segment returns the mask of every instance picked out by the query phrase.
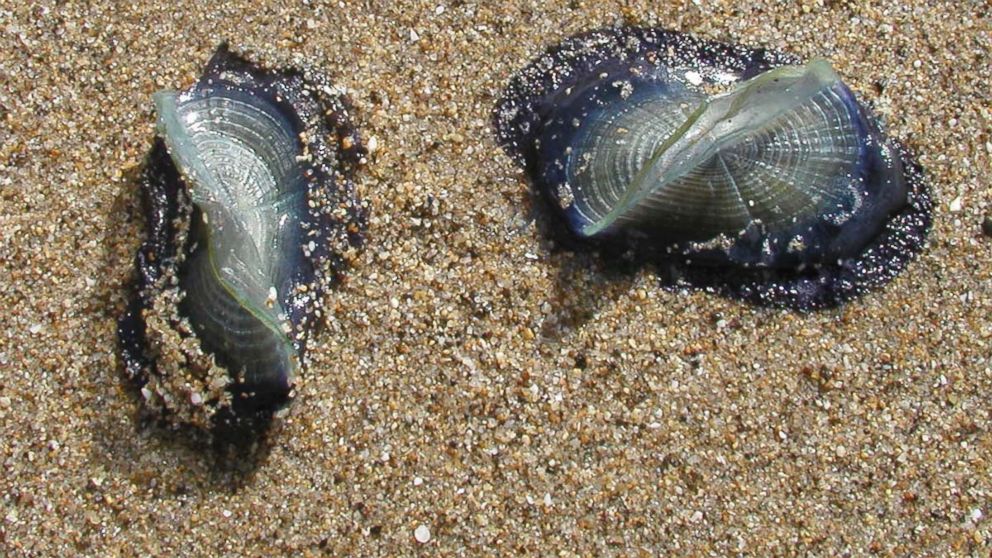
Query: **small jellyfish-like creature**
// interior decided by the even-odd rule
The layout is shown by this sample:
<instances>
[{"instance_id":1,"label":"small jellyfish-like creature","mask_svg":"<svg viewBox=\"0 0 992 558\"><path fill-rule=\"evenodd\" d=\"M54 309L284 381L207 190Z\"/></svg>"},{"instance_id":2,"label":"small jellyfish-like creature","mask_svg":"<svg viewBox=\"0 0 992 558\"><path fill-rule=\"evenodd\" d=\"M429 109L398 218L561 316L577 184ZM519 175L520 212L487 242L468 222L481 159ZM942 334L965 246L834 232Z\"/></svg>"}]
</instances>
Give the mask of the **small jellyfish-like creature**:
<instances>
[{"instance_id":1,"label":"small jellyfish-like creature","mask_svg":"<svg viewBox=\"0 0 992 558\"><path fill-rule=\"evenodd\" d=\"M344 266L344 254L359 244L364 212L350 179L365 153L351 119L349 105L323 77L306 75L294 69L267 70L251 63L221 44L196 84L184 91L160 91L154 95L158 134L144 170L143 182L147 235L136 256L137 280L135 296L118 326L127 373L139 383L146 404L176 422L208 428L266 425L273 412L286 404L302 368L308 336L320 319L323 297Z\"/></svg>"},{"instance_id":2,"label":"small jellyfish-like creature","mask_svg":"<svg viewBox=\"0 0 992 558\"><path fill-rule=\"evenodd\" d=\"M640 28L615 28L575 36L554 47L513 77L494 113L496 136L527 173L568 241L609 254L625 254L671 264L681 280L760 303L806 309L835 305L891 280L922 247L930 222L931 205L920 167L901 144L886 136L877 121L824 58L804 62L784 53L706 41L678 32Z\"/></svg>"}]
</instances>

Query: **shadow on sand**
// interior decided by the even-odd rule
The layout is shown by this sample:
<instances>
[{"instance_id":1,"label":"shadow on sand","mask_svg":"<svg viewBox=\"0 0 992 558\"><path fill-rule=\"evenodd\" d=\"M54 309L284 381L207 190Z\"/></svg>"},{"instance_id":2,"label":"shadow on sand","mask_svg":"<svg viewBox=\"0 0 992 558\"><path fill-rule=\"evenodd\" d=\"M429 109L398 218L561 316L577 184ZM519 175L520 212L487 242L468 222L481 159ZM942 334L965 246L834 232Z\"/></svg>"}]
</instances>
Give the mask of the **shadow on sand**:
<instances>
[{"instance_id":1,"label":"shadow on sand","mask_svg":"<svg viewBox=\"0 0 992 558\"><path fill-rule=\"evenodd\" d=\"M209 491L234 491L251 482L258 468L266 461L272 446L271 413L254 421L232 423L221 416L210 432L192 426L171 424L165 417L155 415L144 406L141 390L147 378L141 374L132 374L120 357L113 372L120 387L112 392L118 400L104 405L108 409L127 409L126 414L99 412L92 426L94 443L91 453L94 462L105 462L108 470L125 471L151 485L167 485L167 490L180 494L196 484ZM139 243L123 241L144 236L147 216L147 200L143 200L142 185L148 165L148 161L128 171L118 194L108 209L105 221L108 225L102 244L104 251L103 267L107 281L96 293L92 302L95 315L112 323L119 355L123 339L119 333L119 321L127 312L140 311L136 289L135 254Z\"/></svg>"}]
</instances>

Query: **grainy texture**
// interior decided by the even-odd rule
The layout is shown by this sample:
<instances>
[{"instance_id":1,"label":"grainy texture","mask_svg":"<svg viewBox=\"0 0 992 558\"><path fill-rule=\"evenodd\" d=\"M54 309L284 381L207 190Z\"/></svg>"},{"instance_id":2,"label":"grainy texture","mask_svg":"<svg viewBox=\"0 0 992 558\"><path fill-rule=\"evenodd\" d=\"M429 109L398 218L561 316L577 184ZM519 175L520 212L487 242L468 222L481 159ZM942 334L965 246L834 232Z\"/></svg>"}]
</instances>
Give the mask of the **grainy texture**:
<instances>
[{"instance_id":1,"label":"grainy texture","mask_svg":"<svg viewBox=\"0 0 992 558\"><path fill-rule=\"evenodd\" d=\"M981 234L982 219L991 212L990 16L987 2L784 2L762 6L737 1L391 2L187 4L144 1L101 5L7 1L0 16L0 336L0 554L21 555L618 555L988 555L992 536L990 404L992 385L992 239ZM891 133L916 151L930 174L937 205L930 247L889 286L836 310L805 315L753 307L701 292L666 292L648 270L629 276L603 269L595 258L556 250L543 238L523 176L494 142L489 118L497 96L514 71L567 34L621 22L661 25L711 38L830 57L845 80L884 117ZM378 147L359 179L359 195L372 203L367 247L329 302L332 318L312 342L311 361L296 400L257 455L238 468L189 438L138 420L138 398L123 380L114 325L122 310L140 232L136 175L153 137L152 91L190 85L219 41L225 38L272 66L306 65L328 73L352 94L361 130Z\"/></svg>"}]
</instances>

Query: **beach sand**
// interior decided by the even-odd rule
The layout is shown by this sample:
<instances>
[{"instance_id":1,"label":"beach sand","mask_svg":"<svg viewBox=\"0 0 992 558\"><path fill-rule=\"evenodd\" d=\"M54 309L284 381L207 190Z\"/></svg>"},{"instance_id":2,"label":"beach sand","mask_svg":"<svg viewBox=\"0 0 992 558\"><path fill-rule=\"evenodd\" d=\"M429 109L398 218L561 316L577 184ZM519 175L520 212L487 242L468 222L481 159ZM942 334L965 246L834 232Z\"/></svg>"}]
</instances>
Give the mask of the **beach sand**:
<instances>
[{"instance_id":1,"label":"beach sand","mask_svg":"<svg viewBox=\"0 0 992 558\"><path fill-rule=\"evenodd\" d=\"M729 1L298 2L173 3L138 0L126 3L4 2L0 10L0 376L0 554L11 556L674 555L989 555L991 545L992 240L980 225L992 211L991 10L986 2L921 1L744 3ZM658 25L704 36L828 58L928 170L936 206L929 246L892 284L839 309L807 314L760 308L708 293L662 289L655 272L620 273L593 256L556 249L544 236L524 175L495 143L489 115L509 77L547 47L575 32L622 23ZM356 183L371 210L366 247L329 300L329 323L316 337L296 399L254 456L233 464L189 435L141 419L139 399L124 378L115 336L143 229L137 175L154 136L153 91L191 85L218 43L225 40L264 64L305 66L328 74L352 96L362 134L379 145Z\"/></svg>"}]
</instances>

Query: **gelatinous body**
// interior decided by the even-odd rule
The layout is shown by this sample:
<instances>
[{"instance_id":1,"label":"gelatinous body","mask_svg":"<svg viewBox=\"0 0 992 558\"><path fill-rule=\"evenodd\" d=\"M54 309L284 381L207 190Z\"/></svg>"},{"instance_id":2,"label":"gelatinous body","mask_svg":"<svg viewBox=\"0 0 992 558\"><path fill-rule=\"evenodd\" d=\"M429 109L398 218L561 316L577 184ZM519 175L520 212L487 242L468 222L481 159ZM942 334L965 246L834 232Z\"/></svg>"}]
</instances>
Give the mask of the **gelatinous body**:
<instances>
[{"instance_id":1,"label":"gelatinous body","mask_svg":"<svg viewBox=\"0 0 992 558\"><path fill-rule=\"evenodd\" d=\"M532 181L572 239L602 251L637 254L684 267L683 279L761 302L800 307L831 306L891 278L920 247L929 224L929 203L919 168L902 147L885 136L868 110L862 106L826 60L817 59L805 64L785 54L703 41L680 33L652 29L622 28L595 32L565 40L515 76L495 112L497 137L527 170Z\"/></svg>"},{"instance_id":2,"label":"gelatinous body","mask_svg":"<svg viewBox=\"0 0 992 558\"><path fill-rule=\"evenodd\" d=\"M321 299L341 265L341 254L357 243L362 212L348 177L363 153L348 117L348 108L326 83L292 70L266 71L220 47L197 84L184 92L162 91L155 94L159 138L148 161L143 186L148 217L148 236L138 255L138 295L119 325L129 373L144 384L143 393L152 404L187 417L183 420L203 423L220 408L225 420L269 412L286 403L301 367L307 336L320 314ZM194 409L184 409L184 397L192 400Z\"/></svg>"}]
</instances>

